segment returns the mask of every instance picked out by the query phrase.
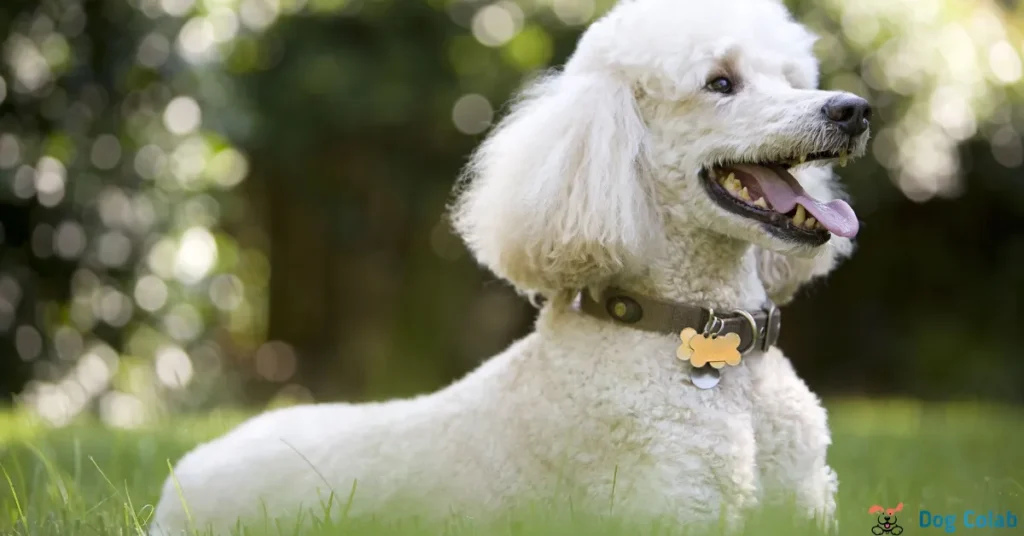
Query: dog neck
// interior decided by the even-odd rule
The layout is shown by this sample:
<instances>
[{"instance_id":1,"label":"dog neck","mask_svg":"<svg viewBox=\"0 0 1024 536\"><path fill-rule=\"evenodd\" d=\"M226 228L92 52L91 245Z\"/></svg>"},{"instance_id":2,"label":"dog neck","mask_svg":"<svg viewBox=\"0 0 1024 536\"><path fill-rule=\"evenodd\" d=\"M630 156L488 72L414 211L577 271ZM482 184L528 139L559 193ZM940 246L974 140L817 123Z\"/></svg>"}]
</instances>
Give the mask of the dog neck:
<instances>
[{"instance_id":1,"label":"dog neck","mask_svg":"<svg viewBox=\"0 0 1024 536\"><path fill-rule=\"evenodd\" d=\"M764 287L757 274L756 261L753 247L748 243L703 229L679 226L670 230L669 236L646 272L641 276L618 282L619 286L630 291L667 301L707 306L719 309L733 309L737 308L754 309L761 307L767 299Z\"/></svg>"}]
</instances>

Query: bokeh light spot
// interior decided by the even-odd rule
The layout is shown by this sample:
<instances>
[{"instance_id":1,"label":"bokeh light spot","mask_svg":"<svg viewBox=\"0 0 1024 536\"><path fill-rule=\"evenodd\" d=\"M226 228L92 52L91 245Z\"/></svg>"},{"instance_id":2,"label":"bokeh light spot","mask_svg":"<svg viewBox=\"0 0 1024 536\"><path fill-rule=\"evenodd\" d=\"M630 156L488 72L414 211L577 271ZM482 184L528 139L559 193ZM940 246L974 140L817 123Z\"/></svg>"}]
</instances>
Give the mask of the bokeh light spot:
<instances>
[{"instance_id":1,"label":"bokeh light spot","mask_svg":"<svg viewBox=\"0 0 1024 536\"><path fill-rule=\"evenodd\" d=\"M232 148L228 148L219 152L212 158L207 166L206 171L216 184L221 187L226 189L234 187L243 181L247 175L249 170L249 166L248 161L244 155L238 151Z\"/></svg>"},{"instance_id":2,"label":"bokeh light spot","mask_svg":"<svg viewBox=\"0 0 1024 536\"><path fill-rule=\"evenodd\" d=\"M193 197L178 208L177 215L177 219L182 222L195 226L206 227L213 227L219 219L220 215L220 204L209 195L204 194Z\"/></svg>"},{"instance_id":3,"label":"bokeh light spot","mask_svg":"<svg viewBox=\"0 0 1024 536\"><path fill-rule=\"evenodd\" d=\"M74 408L69 396L66 392L55 385L49 384L44 384L39 387L34 397L34 406L37 413L40 417L53 426L62 426L67 424L75 414L77 408Z\"/></svg>"},{"instance_id":4,"label":"bokeh light spot","mask_svg":"<svg viewBox=\"0 0 1024 536\"><path fill-rule=\"evenodd\" d=\"M13 177L12 188L13 193L19 198L28 200L36 194L36 172L31 166L23 165L18 168Z\"/></svg>"},{"instance_id":5,"label":"bokeh light spot","mask_svg":"<svg viewBox=\"0 0 1024 536\"><path fill-rule=\"evenodd\" d=\"M1010 84L1015 83L1021 79L1022 73L1022 67L1020 55L1007 41L1003 40L992 45L988 52L989 66L996 79L1004 84Z\"/></svg>"},{"instance_id":6,"label":"bokeh light spot","mask_svg":"<svg viewBox=\"0 0 1024 536\"><path fill-rule=\"evenodd\" d=\"M936 90L931 99L931 111L932 119L945 130L946 134L954 140L963 141L976 133L976 123L974 113L967 97L958 88L951 86L945 86Z\"/></svg>"},{"instance_id":7,"label":"bokeh light spot","mask_svg":"<svg viewBox=\"0 0 1024 536\"><path fill-rule=\"evenodd\" d=\"M129 429L138 427L144 424L146 416L145 404L136 396L127 393L112 391L103 395L99 405L101 418L105 424L113 427Z\"/></svg>"},{"instance_id":8,"label":"bokeh light spot","mask_svg":"<svg viewBox=\"0 0 1024 536\"><path fill-rule=\"evenodd\" d=\"M130 256L132 249L132 244L130 239L123 233L119 231L108 231L100 236L97 242L97 255L100 262L109 267L119 267L124 265Z\"/></svg>"},{"instance_id":9,"label":"bokeh light spot","mask_svg":"<svg viewBox=\"0 0 1024 536\"><path fill-rule=\"evenodd\" d=\"M189 304L178 304L170 310L164 318L163 324L167 333L173 338L178 341L185 342L189 342L197 338L203 327L203 323L197 310Z\"/></svg>"},{"instance_id":10,"label":"bokeh light spot","mask_svg":"<svg viewBox=\"0 0 1024 536\"><path fill-rule=\"evenodd\" d=\"M139 63L144 66L153 69L161 67L167 60L170 54L170 43L167 37L160 33L156 32L152 32L143 39L140 44L136 56Z\"/></svg>"},{"instance_id":11,"label":"bokeh light spot","mask_svg":"<svg viewBox=\"0 0 1024 536\"><path fill-rule=\"evenodd\" d=\"M9 275L3 274L5 275L0 275L0 298L15 306L20 302L22 294L21 286L19 285L18 281Z\"/></svg>"},{"instance_id":12,"label":"bokeh light spot","mask_svg":"<svg viewBox=\"0 0 1024 536\"><path fill-rule=\"evenodd\" d=\"M291 346L281 341L270 341L260 346L255 355L255 367L258 374L268 380L276 382L283 382L288 380L296 373L297 361L295 353Z\"/></svg>"},{"instance_id":13,"label":"bokeh light spot","mask_svg":"<svg viewBox=\"0 0 1024 536\"><path fill-rule=\"evenodd\" d=\"M172 100L167 106L164 113L164 123L169 132L178 135L186 135L196 130L200 126L202 117L201 110L197 102L192 97L182 96Z\"/></svg>"},{"instance_id":14,"label":"bokeh light spot","mask_svg":"<svg viewBox=\"0 0 1024 536\"><path fill-rule=\"evenodd\" d=\"M35 183L34 188L36 191L40 204L47 207L54 207L65 197L65 191L66 169L60 161L51 157L43 157L40 160L36 169Z\"/></svg>"},{"instance_id":15,"label":"bokeh light spot","mask_svg":"<svg viewBox=\"0 0 1024 536\"><path fill-rule=\"evenodd\" d=\"M522 71L527 71L543 67L551 60L553 52L553 46L550 35L541 27L534 25L528 26L506 45L504 49L504 54L508 61Z\"/></svg>"},{"instance_id":16,"label":"bokeh light spot","mask_svg":"<svg viewBox=\"0 0 1024 536\"><path fill-rule=\"evenodd\" d=\"M114 136L109 134L105 134L99 136L93 144L91 152L91 161L93 165L99 169L106 170L114 168L120 160L122 151L120 141Z\"/></svg>"},{"instance_id":17,"label":"bokeh light spot","mask_svg":"<svg viewBox=\"0 0 1024 536\"><path fill-rule=\"evenodd\" d=\"M15 333L15 346L20 358L25 361L31 361L39 357L42 352L43 342L40 334L33 326L23 325L18 327Z\"/></svg>"},{"instance_id":18,"label":"bokeh light spot","mask_svg":"<svg viewBox=\"0 0 1024 536\"><path fill-rule=\"evenodd\" d=\"M150 274L142 277L137 281L134 291L134 297L138 305L144 310L151 312L159 310L166 302L168 298L168 289L164 281L155 275Z\"/></svg>"},{"instance_id":19,"label":"bokeh light spot","mask_svg":"<svg viewBox=\"0 0 1024 536\"><path fill-rule=\"evenodd\" d=\"M151 144L143 147L137 151L134 161L134 169L143 179L154 179L163 171L167 163L167 158L162 149L155 145Z\"/></svg>"},{"instance_id":20,"label":"bokeh light spot","mask_svg":"<svg viewBox=\"0 0 1024 536\"><path fill-rule=\"evenodd\" d=\"M244 285L240 278L232 274L223 274L217 276L211 281L209 291L211 302L219 309L226 311L231 311L236 309L244 300Z\"/></svg>"},{"instance_id":21,"label":"bokeh light spot","mask_svg":"<svg viewBox=\"0 0 1024 536\"><path fill-rule=\"evenodd\" d=\"M131 204L129 199L123 190L114 186L110 186L101 191L97 197L98 212L104 225L111 228L124 227L130 226L131 220Z\"/></svg>"},{"instance_id":22,"label":"bokeh light spot","mask_svg":"<svg viewBox=\"0 0 1024 536\"><path fill-rule=\"evenodd\" d=\"M204 63L213 57L215 51L215 31L212 23L204 17L194 17L183 26L178 36L177 47L180 55L188 62L194 64Z\"/></svg>"},{"instance_id":23,"label":"bokeh light spot","mask_svg":"<svg viewBox=\"0 0 1024 536\"><path fill-rule=\"evenodd\" d=\"M179 280L186 283L194 283L202 280L213 267L217 259L217 246L214 237L206 228L194 227L187 230L183 235L175 258L174 273Z\"/></svg>"},{"instance_id":24,"label":"bokeh light spot","mask_svg":"<svg viewBox=\"0 0 1024 536\"><path fill-rule=\"evenodd\" d=\"M483 7L474 15L471 25L473 35L479 42L487 46L494 47L503 45L512 39L521 28L523 21L523 13L518 6L510 2L501 2Z\"/></svg>"},{"instance_id":25,"label":"bokeh light spot","mask_svg":"<svg viewBox=\"0 0 1024 536\"><path fill-rule=\"evenodd\" d=\"M74 328L63 324L56 329L53 338L53 345L59 359L63 361L72 361L79 358L84 345L84 341L80 332Z\"/></svg>"},{"instance_id":26,"label":"bokeh light spot","mask_svg":"<svg viewBox=\"0 0 1024 536\"><path fill-rule=\"evenodd\" d=\"M193 137L178 146L171 155L170 162L170 171L181 187L188 189L197 189L202 185L199 179L206 166L206 162L209 157L209 149L206 143L199 137Z\"/></svg>"},{"instance_id":27,"label":"bokeh light spot","mask_svg":"<svg viewBox=\"0 0 1024 536\"><path fill-rule=\"evenodd\" d=\"M45 57L35 44L32 39L20 34L12 34L5 44L7 62L13 73L16 81L21 87L24 93L34 93L44 87L52 78L50 67Z\"/></svg>"},{"instance_id":28,"label":"bokeh light spot","mask_svg":"<svg viewBox=\"0 0 1024 536\"><path fill-rule=\"evenodd\" d=\"M468 94L459 98L455 103L452 110L452 119L456 129L463 133L472 135L482 133L490 126L494 113L492 106L485 96L477 94Z\"/></svg>"},{"instance_id":29,"label":"bokeh light spot","mask_svg":"<svg viewBox=\"0 0 1024 536\"><path fill-rule=\"evenodd\" d=\"M315 402L314 396L308 388L296 383L291 383L284 386L268 404L268 409L273 408L288 407L301 404L307 404Z\"/></svg>"},{"instance_id":30,"label":"bokeh light spot","mask_svg":"<svg viewBox=\"0 0 1024 536\"><path fill-rule=\"evenodd\" d=\"M21 154L21 149L17 138L11 134L0 134L0 168L7 169L14 167L20 162Z\"/></svg>"},{"instance_id":31,"label":"bokeh light spot","mask_svg":"<svg viewBox=\"0 0 1024 536\"><path fill-rule=\"evenodd\" d=\"M133 305L131 300L125 295L119 291L111 287L106 287L99 295L99 299L94 308L94 313L110 326L117 327L123 327L131 318L133 311Z\"/></svg>"},{"instance_id":32,"label":"bokeh light spot","mask_svg":"<svg viewBox=\"0 0 1024 536\"><path fill-rule=\"evenodd\" d=\"M277 0L243 0L239 8L239 13L242 23L249 28L256 31L262 31L271 25L276 19L279 13L279 8Z\"/></svg>"},{"instance_id":33,"label":"bokeh light spot","mask_svg":"<svg viewBox=\"0 0 1024 536\"><path fill-rule=\"evenodd\" d=\"M57 71L62 71L66 68L71 55L71 51L67 41L62 34L54 32L45 37L39 46L40 52L52 70Z\"/></svg>"},{"instance_id":34,"label":"bokeh light spot","mask_svg":"<svg viewBox=\"0 0 1024 536\"><path fill-rule=\"evenodd\" d=\"M193 375L193 367L189 356L180 348L176 346L163 346L156 353L156 372L158 380L167 387L174 389L180 389L185 387L191 382Z\"/></svg>"},{"instance_id":35,"label":"bokeh light spot","mask_svg":"<svg viewBox=\"0 0 1024 536\"><path fill-rule=\"evenodd\" d=\"M165 13L173 17L182 17L188 14L194 6L194 0L161 0L160 5Z\"/></svg>"},{"instance_id":36,"label":"bokeh light spot","mask_svg":"<svg viewBox=\"0 0 1024 536\"><path fill-rule=\"evenodd\" d=\"M1016 168L1024 164L1024 145L1022 142L1021 135L1010 126L1008 125L1001 128L991 136L991 148L993 156L998 163L1007 168Z\"/></svg>"},{"instance_id":37,"label":"bokeh light spot","mask_svg":"<svg viewBox=\"0 0 1024 536\"><path fill-rule=\"evenodd\" d=\"M63 259L70 260L77 258L86 249L86 234L82 225L74 221L64 221L58 225L54 237L54 249L57 255Z\"/></svg>"},{"instance_id":38,"label":"bokeh light spot","mask_svg":"<svg viewBox=\"0 0 1024 536\"><path fill-rule=\"evenodd\" d=\"M558 19L567 25L573 26L583 24L589 21L594 15L596 6L593 0L553 0L552 9Z\"/></svg>"},{"instance_id":39,"label":"bokeh light spot","mask_svg":"<svg viewBox=\"0 0 1024 536\"><path fill-rule=\"evenodd\" d=\"M87 393L91 394L97 394L104 390L108 385L114 371L105 359L95 352L90 352L81 357L78 362L76 368L75 375L78 382ZM113 363L118 363L115 359Z\"/></svg>"},{"instance_id":40,"label":"bokeh light spot","mask_svg":"<svg viewBox=\"0 0 1024 536\"><path fill-rule=\"evenodd\" d=\"M169 238L163 238L151 247L147 257L147 264L150 270L165 280L174 276L175 262L178 253L178 249L174 241Z\"/></svg>"},{"instance_id":41,"label":"bokeh light spot","mask_svg":"<svg viewBox=\"0 0 1024 536\"><path fill-rule=\"evenodd\" d=\"M238 17L233 10L225 7L219 7L212 10L207 17L213 31L212 35L214 40L218 43L226 43L231 41L237 36L240 25Z\"/></svg>"}]
</instances>

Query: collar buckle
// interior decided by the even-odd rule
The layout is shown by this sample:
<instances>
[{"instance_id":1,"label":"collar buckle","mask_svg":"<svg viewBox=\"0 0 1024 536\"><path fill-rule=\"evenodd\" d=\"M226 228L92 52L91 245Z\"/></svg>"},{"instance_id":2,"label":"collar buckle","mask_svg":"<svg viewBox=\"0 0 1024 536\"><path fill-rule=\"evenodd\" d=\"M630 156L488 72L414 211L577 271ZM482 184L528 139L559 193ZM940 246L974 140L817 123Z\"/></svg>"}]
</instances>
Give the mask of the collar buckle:
<instances>
[{"instance_id":1,"label":"collar buckle","mask_svg":"<svg viewBox=\"0 0 1024 536\"><path fill-rule=\"evenodd\" d=\"M761 330L758 329L757 323L753 316L745 310L740 309L736 309L731 312L741 317L746 321L745 327L749 328L750 338L750 342L743 348L738 350L741 355L746 355L757 346L762 334Z\"/></svg>"}]
</instances>

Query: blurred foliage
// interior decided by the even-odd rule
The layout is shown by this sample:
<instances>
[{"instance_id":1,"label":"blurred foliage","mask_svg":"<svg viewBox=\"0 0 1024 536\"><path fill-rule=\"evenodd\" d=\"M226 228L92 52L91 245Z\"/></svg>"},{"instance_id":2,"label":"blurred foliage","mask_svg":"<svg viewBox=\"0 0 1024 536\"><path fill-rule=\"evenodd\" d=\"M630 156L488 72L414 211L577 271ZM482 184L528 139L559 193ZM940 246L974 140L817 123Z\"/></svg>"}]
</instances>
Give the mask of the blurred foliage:
<instances>
[{"instance_id":1,"label":"blurred foliage","mask_svg":"<svg viewBox=\"0 0 1024 536\"><path fill-rule=\"evenodd\" d=\"M89 408L110 424L134 427L155 412L200 408L231 400L365 399L419 392L448 383L528 329L534 311L475 267L442 216L457 171L514 90L540 70L564 62L584 26L611 5L593 0L6 0L0 17L0 395L16 396L58 425ZM933 397L982 396L1024 401L1024 369L1015 337L1024 296L1024 200L1021 83L1024 12L1016 3L896 0L792 0L789 6L818 34L823 86L850 90L869 98L877 110L871 156L841 171L864 225L855 259L788 309L782 345L814 387L824 391L897 392Z\"/></svg>"},{"instance_id":2,"label":"blurred foliage","mask_svg":"<svg viewBox=\"0 0 1024 536\"><path fill-rule=\"evenodd\" d=\"M0 325L4 332L4 388L19 389L22 377L37 380L26 387L25 398L53 422L61 423L93 404L109 422L129 425L140 421L146 407L168 401L173 408L205 400L225 387L218 374L226 343L254 346L265 331L265 301L259 299L268 280L265 256L223 232L223 224L239 219L245 211L231 191L247 176L248 159L214 128L232 119L230 114L205 113L196 99L205 83L224 88L219 70L192 66L179 57L185 49L173 41L189 24L122 2L6 2L0 13L0 35L4 35L0 154L3 249L0 258ZM178 392L184 385L191 385L199 397Z\"/></svg>"}]
</instances>

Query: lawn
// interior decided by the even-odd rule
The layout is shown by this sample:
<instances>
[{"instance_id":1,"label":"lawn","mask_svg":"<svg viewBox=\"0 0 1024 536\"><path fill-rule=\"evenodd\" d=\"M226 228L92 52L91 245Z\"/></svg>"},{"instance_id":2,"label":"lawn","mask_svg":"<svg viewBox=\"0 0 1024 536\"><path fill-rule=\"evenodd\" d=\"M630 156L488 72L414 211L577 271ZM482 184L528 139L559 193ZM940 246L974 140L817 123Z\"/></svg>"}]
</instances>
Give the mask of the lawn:
<instances>
[{"instance_id":1,"label":"lawn","mask_svg":"<svg viewBox=\"0 0 1024 536\"><path fill-rule=\"evenodd\" d=\"M867 509L875 503L888 507L904 502L900 523L905 535L950 533L942 528L920 528L920 511L955 516L954 532L972 535L1024 534L1024 410L974 404L923 404L915 402L843 400L828 403L835 437L829 460L840 475L840 532L844 535L869 535L874 522ZM186 419L141 430L112 430L82 422L63 429L46 429L19 415L0 413L0 535L96 535L143 534L169 463L197 442L214 436L238 421L238 416L220 415ZM425 526L390 515L373 520L326 519L321 511L306 516L319 528L297 530L290 524L261 523L252 533L267 534L555 534L679 534L680 528L634 524L613 516L600 518L535 513L489 525L455 518L445 527ZM808 530L781 512L763 512L750 522L748 533L760 536L808 534ZM979 513L1012 511L1018 518L1017 528L988 529L964 527L963 516L968 509Z\"/></svg>"}]
</instances>

